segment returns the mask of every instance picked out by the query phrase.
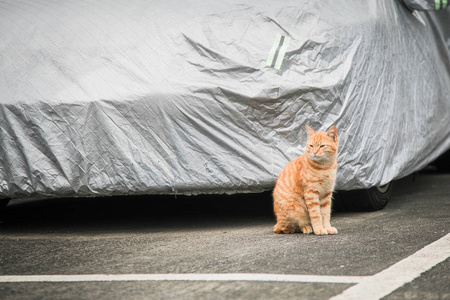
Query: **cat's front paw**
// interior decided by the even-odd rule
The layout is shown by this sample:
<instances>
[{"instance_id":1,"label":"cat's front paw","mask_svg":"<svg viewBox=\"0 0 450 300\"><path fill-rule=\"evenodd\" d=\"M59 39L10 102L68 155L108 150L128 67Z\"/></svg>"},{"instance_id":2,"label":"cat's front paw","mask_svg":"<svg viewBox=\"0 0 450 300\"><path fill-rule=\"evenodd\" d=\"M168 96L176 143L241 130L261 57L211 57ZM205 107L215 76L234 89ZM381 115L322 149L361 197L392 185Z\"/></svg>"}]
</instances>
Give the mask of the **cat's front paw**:
<instances>
[{"instance_id":1,"label":"cat's front paw","mask_svg":"<svg viewBox=\"0 0 450 300\"><path fill-rule=\"evenodd\" d=\"M328 234L337 234L338 232L336 228L334 227L328 227L326 228L325 228Z\"/></svg>"},{"instance_id":2,"label":"cat's front paw","mask_svg":"<svg viewBox=\"0 0 450 300\"><path fill-rule=\"evenodd\" d=\"M317 235L327 235L328 233L326 229L325 228L322 228L318 229L314 229L314 234Z\"/></svg>"}]
</instances>

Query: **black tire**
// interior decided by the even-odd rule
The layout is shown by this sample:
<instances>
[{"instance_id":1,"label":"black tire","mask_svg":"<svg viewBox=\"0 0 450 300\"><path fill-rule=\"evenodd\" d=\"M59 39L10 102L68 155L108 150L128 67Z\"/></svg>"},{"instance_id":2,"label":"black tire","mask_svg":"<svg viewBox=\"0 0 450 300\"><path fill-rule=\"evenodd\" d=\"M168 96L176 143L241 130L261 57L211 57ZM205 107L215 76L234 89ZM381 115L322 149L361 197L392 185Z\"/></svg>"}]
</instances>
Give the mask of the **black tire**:
<instances>
[{"instance_id":1,"label":"black tire","mask_svg":"<svg viewBox=\"0 0 450 300\"><path fill-rule=\"evenodd\" d=\"M378 187L373 187L368 189L347 191L339 191L335 194L333 203L333 207L338 211L377 211L383 209L388 203L392 192L393 184L392 182L385 185Z\"/></svg>"},{"instance_id":2,"label":"black tire","mask_svg":"<svg viewBox=\"0 0 450 300\"><path fill-rule=\"evenodd\" d=\"M0 211L4 210L6 207L10 200L9 198L0 198Z\"/></svg>"},{"instance_id":3,"label":"black tire","mask_svg":"<svg viewBox=\"0 0 450 300\"><path fill-rule=\"evenodd\" d=\"M436 165L435 166L439 172L448 173L450 172L450 150L449 150L444 153L437 159L431 164L434 165Z\"/></svg>"},{"instance_id":4,"label":"black tire","mask_svg":"<svg viewBox=\"0 0 450 300\"><path fill-rule=\"evenodd\" d=\"M4 199L0 199L0 223L3 223L3 220L5 216L6 207L9 202L10 199L8 198L2 198Z\"/></svg>"}]
</instances>

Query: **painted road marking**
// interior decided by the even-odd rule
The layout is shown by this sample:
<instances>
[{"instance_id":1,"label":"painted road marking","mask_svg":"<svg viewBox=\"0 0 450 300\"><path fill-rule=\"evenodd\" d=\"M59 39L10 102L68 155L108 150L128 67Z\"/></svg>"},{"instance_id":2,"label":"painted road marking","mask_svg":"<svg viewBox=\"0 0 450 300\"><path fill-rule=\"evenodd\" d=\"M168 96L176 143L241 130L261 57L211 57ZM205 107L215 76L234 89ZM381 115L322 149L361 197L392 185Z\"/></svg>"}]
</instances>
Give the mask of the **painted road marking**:
<instances>
[{"instance_id":1,"label":"painted road marking","mask_svg":"<svg viewBox=\"0 0 450 300\"><path fill-rule=\"evenodd\" d=\"M348 300L356 299L358 300L363 299L368 300L375 299L379 299L391 293L405 284L412 281L426 271L450 257L450 234L447 235L423 248L412 255L400 261L388 268L372 276L368 276L359 283L347 289L340 294L331 298L333 300L339 300L343 299Z\"/></svg>"},{"instance_id":2,"label":"painted road marking","mask_svg":"<svg viewBox=\"0 0 450 300\"><path fill-rule=\"evenodd\" d=\"M77 275L22 275L0 276L0 283L37 282L54 282L125 281L243 281L266 282L331 283L357 283L340 294L331 298L333 300L370 299L379 299L391 293L402 286L418 277L424 272L432 268L450 257L450 234L447 235L421 249L412 255L400 261L388 268L372 276L333 276L311 275L267 274L238 273L208 274L121 274L99 274Z\"/></svg>"},{"instance_id":3,"label":"painted road marking","mask_svg":"<svg viewBox=\"0 0 450 300\"><path fill-rule=\"evenodd\" d=\"M313 282L318 283L358 283L365 279L365 276L332 276L310 275L271 274L235 273L225 273L219 274L215 273L209 274L194 274L190 273L182 274L176 274L170 273L168 274L99 274L77 275L28 275L6 276L0 276L0 283L37 282L71 282L116 281L244 281L267 282L286 282L309 283Z\"/></svg>"}]
</instances>

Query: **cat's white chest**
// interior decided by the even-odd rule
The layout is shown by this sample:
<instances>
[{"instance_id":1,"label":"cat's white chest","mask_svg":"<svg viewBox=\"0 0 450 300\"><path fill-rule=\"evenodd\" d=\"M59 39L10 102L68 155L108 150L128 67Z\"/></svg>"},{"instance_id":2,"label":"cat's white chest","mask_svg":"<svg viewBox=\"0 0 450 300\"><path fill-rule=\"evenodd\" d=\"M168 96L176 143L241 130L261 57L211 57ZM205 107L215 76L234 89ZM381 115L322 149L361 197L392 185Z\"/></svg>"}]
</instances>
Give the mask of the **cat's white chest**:
<instances>
[{"instance_id":1,"label":"cat's white chest","mask_svg":"<svg viewBox=\"0 0 450 300\"><path fill-rule=\"evenodd\" d=\"M334 171L329 171L325 174L323 175L323 179L319 188L319 194L320 198L321 198L327 195L334 190L335 181L336 177L336 170L332 170Z\"/></svg>"}]
</instances>

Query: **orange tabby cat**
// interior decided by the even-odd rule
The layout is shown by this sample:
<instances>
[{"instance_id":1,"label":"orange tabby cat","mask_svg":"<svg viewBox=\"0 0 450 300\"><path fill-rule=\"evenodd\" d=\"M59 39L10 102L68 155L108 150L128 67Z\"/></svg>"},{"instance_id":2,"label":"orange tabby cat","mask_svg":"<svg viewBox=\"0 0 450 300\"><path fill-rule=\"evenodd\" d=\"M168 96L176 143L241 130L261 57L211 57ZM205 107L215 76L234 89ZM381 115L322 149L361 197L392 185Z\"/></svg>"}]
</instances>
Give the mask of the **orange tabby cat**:
<instances>
[{"instance_id":1,"label":"orange tabby cat","mask_svg":"<svg viewBox=\"0 0 450 300\"><path fill-rule=\"evenodd\" d=\"M278 233L292 233L301 231L305 234L309 234L313 231L315 235L337 234L337 229L331 226L330 221L332 194L336 177L338 144L337 129L334 125L326 132L316 132L306 124L307 138L306 150L303 154L287 164L278 177L273 193L274 212L276 216L277 222L274 228L273 232Z\"/></svg>"}]
</instances>

